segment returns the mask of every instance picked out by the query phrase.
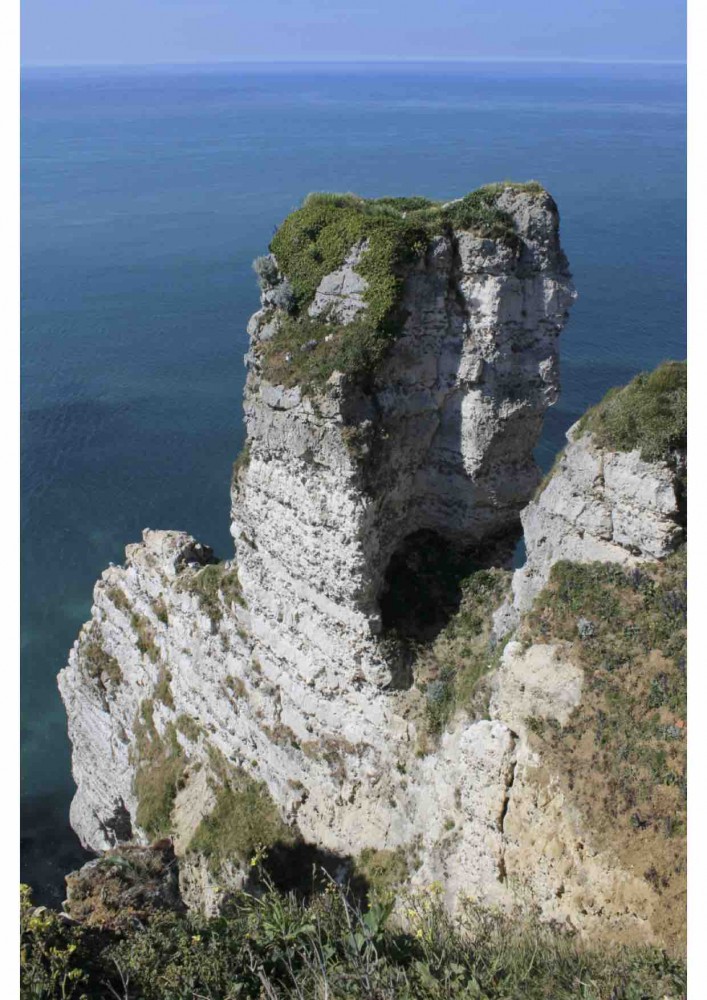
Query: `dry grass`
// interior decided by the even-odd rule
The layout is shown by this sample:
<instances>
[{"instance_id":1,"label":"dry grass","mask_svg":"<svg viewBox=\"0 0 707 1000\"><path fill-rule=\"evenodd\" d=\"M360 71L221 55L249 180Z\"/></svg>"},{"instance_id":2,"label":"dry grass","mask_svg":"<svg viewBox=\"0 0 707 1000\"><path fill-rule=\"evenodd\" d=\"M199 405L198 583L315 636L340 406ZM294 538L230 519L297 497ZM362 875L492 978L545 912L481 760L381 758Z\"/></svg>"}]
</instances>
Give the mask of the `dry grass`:
<instances>
[{"instance_id":1,"label":"dry grass","mask_svg":"<svg viewBox=\"0 0 707 1000\"><path fill-rule=\"evenodd\" d=\"M656 927L678 951L684 943L686 867L686 599L685 552L684 548L663 563L626 571L612 565L559 563L554 567L550 582L521 628L521 639L540 642L563 640L571 643L570 656L582 666L586 678L582 701L564 728L537 719L528 721L546 766L560 775L566 790L582 811L598 845L614 850L628 868L642 875L661 897Z\"/></svg>"}]
</instances>

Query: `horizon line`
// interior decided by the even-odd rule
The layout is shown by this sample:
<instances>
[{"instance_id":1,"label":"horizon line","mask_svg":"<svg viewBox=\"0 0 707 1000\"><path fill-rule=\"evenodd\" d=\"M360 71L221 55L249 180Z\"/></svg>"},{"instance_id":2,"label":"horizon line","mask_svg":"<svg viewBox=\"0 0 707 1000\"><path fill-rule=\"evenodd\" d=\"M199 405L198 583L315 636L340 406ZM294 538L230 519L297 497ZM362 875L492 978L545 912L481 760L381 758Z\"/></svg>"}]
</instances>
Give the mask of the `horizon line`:
<instances>
[{"instance_id":1,"label":"horizon line","mask_svg":"<svg viewBox=\"0 0 707 1000\"><path fill-rule=\"evenodd\" d=\"M442 64L495 63L595 65L664 65L687 66L687 59L656 59L591 57L564 57L482 56L458 57L421 56L399 57L370 57L362 56L342 58L281 58L277 59L238 57L213 60L157 60L150 62L109 61L99 62L20 62L20 69L61 69L183 67L199 67L249 65L344 65L429 63Z\"/></svg>"}]
</instances>

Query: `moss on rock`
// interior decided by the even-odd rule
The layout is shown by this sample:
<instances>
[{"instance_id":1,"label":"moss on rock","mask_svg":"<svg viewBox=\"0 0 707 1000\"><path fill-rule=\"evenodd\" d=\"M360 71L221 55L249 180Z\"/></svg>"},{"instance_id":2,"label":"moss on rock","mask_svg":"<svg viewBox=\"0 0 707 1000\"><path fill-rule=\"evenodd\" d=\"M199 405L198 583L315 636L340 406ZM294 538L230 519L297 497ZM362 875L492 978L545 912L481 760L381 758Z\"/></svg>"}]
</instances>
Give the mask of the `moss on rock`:
<instances>
[{"instance_id":1,"label":"moss on rock","mask_svg":"<svg viewBox=\"0 0 707 1000\"><path fill-rule=\"evenodd\" d=\"M374 371L399 333L404 319L400 307L405 278L411 265L425 254L433 237L460 229L486 239L517 245L518 237L511 216L497 205L499 197L507 188L545 193L535 181L523 186L510 183L485 186L455 201L443 203L420 197L365 199L352 194L312 194L281 224L269 246L294 296L293 315L280 317L278 333L260 346L266 377L280 385L301 384L305 389L320 388L335 370L359 378ZM323 278L342 266L348 254L356 246L364 247L355 269L366 280L365 308L355 321L347 324L309 317L306 310Z\"/></svg>"}]
</instances>

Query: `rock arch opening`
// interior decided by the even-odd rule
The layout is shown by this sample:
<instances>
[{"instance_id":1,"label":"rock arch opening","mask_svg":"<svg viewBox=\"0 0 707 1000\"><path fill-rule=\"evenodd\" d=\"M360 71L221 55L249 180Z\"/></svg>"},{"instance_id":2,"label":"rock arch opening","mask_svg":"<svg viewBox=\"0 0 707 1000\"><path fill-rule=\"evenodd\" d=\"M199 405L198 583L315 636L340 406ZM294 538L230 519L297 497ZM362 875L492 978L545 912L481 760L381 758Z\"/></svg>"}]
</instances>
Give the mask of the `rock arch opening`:
<instances>
[{"instance_id":1,"label":"rock arch opening","mask_svg":"<svg viewBox=\"0 0 707 1000\"><path fill-rule=\"evenodd\" d=\"M435 639L459 610L463 599L465 582L477 571L494 567L508 569L511 564L520 533L520 529L506 532L475 547L463 547L433 530L421 529L405 537L389 559L379 600L383 635L393 635L412 643L426 643Z\"/></svg>"},{"instance_id":2,"label":"rock arch opening","mask_svg":"<svg viewBox=\"0 0 707 1000\"><path fill-rule=\"evenodd\" d=\"M435 638L459 608L462 596L462 581L472 573L478 564L472 553L463 551L436 532L424 529L415 532L403 539L389 561L379 602L384 633L394 632L403 639L426 642Z\"/></svg>"}]
</instances>

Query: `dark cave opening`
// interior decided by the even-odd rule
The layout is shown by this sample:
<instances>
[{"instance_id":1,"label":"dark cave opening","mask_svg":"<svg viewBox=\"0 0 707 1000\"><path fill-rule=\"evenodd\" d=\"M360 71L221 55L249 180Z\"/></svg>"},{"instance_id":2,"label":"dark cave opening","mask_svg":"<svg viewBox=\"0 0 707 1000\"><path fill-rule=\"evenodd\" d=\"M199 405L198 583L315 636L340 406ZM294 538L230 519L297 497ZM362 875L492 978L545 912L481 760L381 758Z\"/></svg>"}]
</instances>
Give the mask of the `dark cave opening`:
<instances>
[{"instance_id":1,"label":"dark cave opening","mask_svg":"<svg viewBox=\"0 0 707 1000\"><path fill-rule=\"evenodd\" d=\"M405 538L391 557L385 576L383 589L379 600L384 634L395 634L398 638L412 642L430 642L443 630L451 618L459 609L463 594L462 582L477 570L510 565L520 530L519 524L517 529L509 530L477 547L463 548L434 531L424 529L415 532Z\"/></svg>"},{"instance_id":2,"label":"dark cave opening","mask_svg":"<svg viewBox=\"0 0 707 1000\"><path fill-rule=\"evenodd\" d=\"M432 530L421 529L405 537L389 560L379 601L383 633L414 643L426 643L435 639L459 609L463 594L463 583L473 572L494 567L510 568L522 529L518 524L474 547L463 547Z\"/></svg>"},{"instance_id":3,"label":"dark cave opening","mask_svg":"<svg viewBox=\"0 0 707 1000\"><path fill-rule=\"evenodd\" d=\"M353 903L364 907L371 887L363 874L357 871L353 858L349 855L339 854L298 839L294 844L278 842L269 848L263 861L262 872L257 869L250 869L244 888L248 892L259 896L269 882L282 892L294 895L300 901L309 902L332 882L338 884Z\"/></svg>"}]
</instances>

